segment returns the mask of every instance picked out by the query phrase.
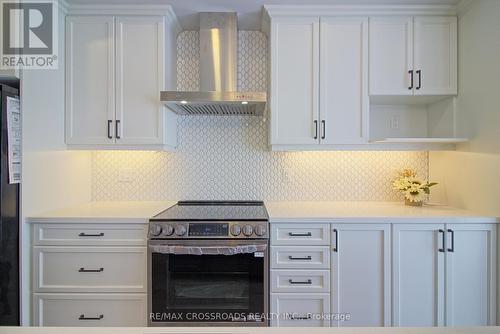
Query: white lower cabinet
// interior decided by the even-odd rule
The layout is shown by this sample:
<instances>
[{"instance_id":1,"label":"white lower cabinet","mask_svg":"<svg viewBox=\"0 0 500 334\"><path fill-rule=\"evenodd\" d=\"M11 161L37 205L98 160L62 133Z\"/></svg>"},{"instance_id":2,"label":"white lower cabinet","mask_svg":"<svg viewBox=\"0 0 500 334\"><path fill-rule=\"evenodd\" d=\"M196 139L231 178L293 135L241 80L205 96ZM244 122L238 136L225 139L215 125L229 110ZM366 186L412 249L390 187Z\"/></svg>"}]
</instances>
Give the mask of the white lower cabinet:
<instances>
[{"instance_id":1,"label":"white lower cabinet","mask_svg":"<svg viewBox=\"0 0 500 334\"><path fill-rule=\"evenodd\" d=\"M62 224L42 223L44 224L33 224L32 260L33 302L33 326L108 326L119 327L147 325L147 261L145 224L103 224L88 223Z\"/></svg>"},{"instance_id":2,"label":"white lower cabinet","mask_svg":"<svg viewBox=\"0 0 500 334\"><path fill-rule=\"evenodd\" d=\"M445 295L446 311L445 322L447 326L481 326L496 325L496 226L489 224L446 224L446 231L448 237L446 241L446 282Z\"/></svg>"},{"instance_id":3,"label":"white lower cabinet","mask_svg":"<svg viewBox=\"0 0 500 334\"><path fill-rule=\"evenodd\" d=\"M146 292L146 247L70 247L48 246L40 247L36 246L33 250L34 289L39 292L133 292Z\"/></svg>"},{"instance_id":4,"label":"white lower cabinet","mask_svg":"<svg viewBox=\"0 0 500 334\"><path fill-rule=\"evenodd\" d=\"M393 326L444 326L444 260L445 254L443 250L444 224L402 224L393 226Z\"/></svg>"},{"instance_id":5,"label":"white lower cabinet","mask_svg":"<svg viewBox=\"0 0 500 334\"><path fill-rule=\"evenodd\" d=\"M393 226L393 326L480 326L495 325L496 299L496 226L492 224L398 224Z\"/></svg>"},{"instance_id":6,"label":"white lower cabinet","mask_svg":"<svg viewBox=\"0 0 500 334\"><path fill-rule=\"evenodd\" d=\"M271 293L271 307L273 315L272 326L287 327L326 327L330 326L330 322L329 318L330 312L330 293L310 293L306 294L290 293Z\"/></svg>"},{"instance_id":7,"label":"white lower cabinet","mask_svg":"<svg viewBox=\"0 0 500 334\"><path fill-rule=\"evenodd\" d=\"M292 224L282 225L278 223L271 225L271 300L272 326L326 326L353 327L402 326L422 327L439 326L490 326L496 324L496 255L497 249L495 224L439 223L391 223L352 223L328 224L331 233L330 237L313 237L321 224ZM311 239L311 245L306 242L307 238ZM289 233L301 235L291 237Z\"/></svg>"},{"instance_id":8,"label":"white lower cabinet","mask_svg":"<svg viewBox=\"0 0 500 334\"><path fill-rule=\"evenodd\" d=\"M86 327L100 327L104 326L121 327L140 327L145 326L147 319L147 298L145 294L85 294L35 293L33 297L33 307L34 323L40 326Z\"/></svg>"},{"instance_id":9,"label":"white lower cabinet","mask_svg":"<svg viewBox=\"0 0 500 334\"><path fill-rule=\"evenodd\" d=\"M389 224L337 224L332 226L332 243L333 247L331 273L332 271L332 313L340 315L337 320L332 320L332 326L347 327L358 327L367 326L371 327L390 326L390 299L391 247L390 243L391 235Z\"/></svg>"}]
</instances>

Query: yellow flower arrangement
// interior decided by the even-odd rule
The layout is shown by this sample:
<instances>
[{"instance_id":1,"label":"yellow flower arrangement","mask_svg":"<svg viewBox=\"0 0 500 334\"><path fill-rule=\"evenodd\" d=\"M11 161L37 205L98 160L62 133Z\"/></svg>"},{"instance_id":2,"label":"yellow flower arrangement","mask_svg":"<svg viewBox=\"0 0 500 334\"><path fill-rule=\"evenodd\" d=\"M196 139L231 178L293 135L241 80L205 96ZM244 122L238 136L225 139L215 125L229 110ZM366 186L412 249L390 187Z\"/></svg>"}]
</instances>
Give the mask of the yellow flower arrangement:
<instances>
[{"instance_id":1,"label":"yellow flower arrangement","mask_svg":"<svg viewBox=\"0 0 500 334\"><path fill-rule=\"evenodd\" d=\"M398 177L393 181L393 188L404 193L405 199L411 203L422 203L425 199L426 195L430 194L430 188L438 183L432 183L426 182L418 178L416 172L410 169L404 169L398 173Z\"/></svg>"}]
</instances>

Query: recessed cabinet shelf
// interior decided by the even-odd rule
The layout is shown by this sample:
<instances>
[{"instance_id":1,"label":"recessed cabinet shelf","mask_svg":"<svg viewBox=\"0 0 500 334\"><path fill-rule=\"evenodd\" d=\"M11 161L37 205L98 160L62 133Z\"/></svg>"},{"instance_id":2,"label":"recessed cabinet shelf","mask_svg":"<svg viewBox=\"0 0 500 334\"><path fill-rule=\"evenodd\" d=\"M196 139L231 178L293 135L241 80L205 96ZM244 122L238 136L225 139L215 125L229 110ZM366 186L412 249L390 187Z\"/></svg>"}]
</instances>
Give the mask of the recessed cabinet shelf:
<instances>
[{"instance_id":1,"label":"recessed cabinet shelf","mask_svg":"<svg viewBox=\"0 0 500 334\"><path fill-rule=\"evenodd\" d=\"M383 99L370 97L370 143L419 144L454 144L468 141L468 138L458 135L456 129L456 97L452 96L432 99L419 99L412 97L405 101L405 97L400 97L392 99L388 96Z\"/></svg>"},{"instance_id":2,"label":"recessed cabinet shelf","mask_svg":"<svg viewBox=\"0 0 500 334\"><path fill-rule=\"evenodd\" d=\"M439 144L453 144L466 142L470 139L466 138L384 138L377 140L371 140L372 143L426 143L430 144L434 143Z\"/></svg>"}]
</instances>

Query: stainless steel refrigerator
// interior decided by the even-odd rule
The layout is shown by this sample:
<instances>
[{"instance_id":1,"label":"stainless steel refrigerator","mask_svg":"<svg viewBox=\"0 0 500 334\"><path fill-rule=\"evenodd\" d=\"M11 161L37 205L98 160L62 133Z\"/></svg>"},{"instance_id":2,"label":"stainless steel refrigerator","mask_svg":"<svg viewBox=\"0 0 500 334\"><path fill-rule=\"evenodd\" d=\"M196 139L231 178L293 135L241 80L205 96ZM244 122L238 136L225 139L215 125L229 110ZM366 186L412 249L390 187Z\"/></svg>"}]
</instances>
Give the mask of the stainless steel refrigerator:
<instances>
[{"instance_id":1,"label":"stainless steel refrigerator","mask_svg":"<svg viewBox=\"0 0 500 334\"><path fill-rule=\"evenodd\" d=\"M17 89L9 86L0 84L0 94L1 128L0 145L1 149L0 164L0 325L5 326L14 326L19 325L20 319L20 312L19 307L20 303L19 278L19 184L9 184L9 157L7 123L7 98L18 98L19 93Z\"/></svg>"}]
</instances>

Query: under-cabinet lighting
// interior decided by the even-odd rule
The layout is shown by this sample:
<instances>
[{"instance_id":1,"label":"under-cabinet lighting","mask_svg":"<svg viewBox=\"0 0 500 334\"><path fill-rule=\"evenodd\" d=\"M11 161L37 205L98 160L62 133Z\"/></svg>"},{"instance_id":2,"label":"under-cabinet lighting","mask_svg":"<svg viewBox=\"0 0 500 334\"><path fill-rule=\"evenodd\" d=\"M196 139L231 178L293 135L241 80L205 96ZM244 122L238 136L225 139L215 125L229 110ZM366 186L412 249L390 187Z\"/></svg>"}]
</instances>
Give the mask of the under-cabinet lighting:
<instances>
[{"instance_id":1,"label":"under-cabinet lighting","mask_svg":"<svg viewBox=\"0 0 500 334\"><path fill-rule=\"evenodd\" d=\"M185 100L180 101L181 104L185 104L189 103Z\"/></svg>"}]
</instances>

